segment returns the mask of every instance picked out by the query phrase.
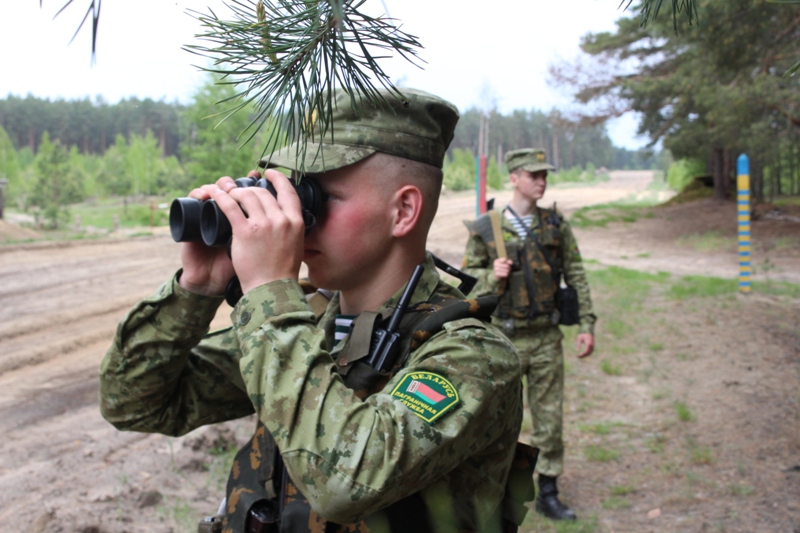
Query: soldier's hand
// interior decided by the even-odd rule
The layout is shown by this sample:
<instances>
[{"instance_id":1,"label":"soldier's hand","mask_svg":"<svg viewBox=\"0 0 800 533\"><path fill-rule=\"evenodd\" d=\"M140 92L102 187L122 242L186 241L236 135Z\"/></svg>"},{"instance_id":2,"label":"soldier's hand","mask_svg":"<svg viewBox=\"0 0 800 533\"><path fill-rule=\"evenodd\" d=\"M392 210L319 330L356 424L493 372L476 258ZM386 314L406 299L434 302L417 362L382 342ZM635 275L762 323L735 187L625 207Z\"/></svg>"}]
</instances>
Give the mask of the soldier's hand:
<instances>
[{"instance_id":1,"label":"soldier's hand","mask_svg":"<svg viewBox=\"0 0 800 533\"><path fill-rule=\"evenodd\" d=\"M577 335L576 342L576 349L578 353L578 357L581 358L589 356L593 352L594 346L594 338L592 334L586 333L581 333Z\"/></svg>"},{"instance_id":2,"label":"soldier's hand","mask_svg":"<svg viewBox=\"0 0 800 533\"><path fill-rule=\"evenodd\" d=\"M224 294L225 288L229 280L235 273L226 248L214 247L208 247L200 241L196 242L185 242L181 244L181 257L183 269L179 282L181 286L189 291L210 296L218 296ZM221 177L214 185L205 185L191 191L188 196L202 201L211 198L211 190L218 188L228 192L238 187L231 177ZM252 170L247 175L248 177L261 178L261 173L257 170Z\"/></svg>"},{"instance_id":3,"label":"soldier's hand","mask_svg":"<svg viewBox=\"0 0 800 533\"><path fill-rule=\"evenodd\" d=\"M210 296L219 296L223 294L228 281L234 274L233 266L224 247L208 247L201 241L181 243L181 258L183 270L179 282L182 287L192 292ZM187 196L203 201L211 198L210 189L218 187L226 191L235 189L236 185L232 178L228 177L219 178L216 185L205 185L191 191Z\"/></svg>"},{"instance_id":4,"label":"soldier's hand","mask_svg":"<svg viewBox=\"0 0 800 533\"><path fill-rule=\"evenodd\" d=\"M226 190L224 182L209 192L230 222L232 230L231 257L244 294L257 286L281 279L289 278L297 279L303 255L303 246L305 227L300 200L294 187L286 176L277 171L267 170L263 175L275 187L277 198L267 190L259 187L249 187Z\"/></svg>"},{"instance_id":5,"label":"soldier's hand","mask_svg":"<svg viewBox=\"0 0 800 533\"><path fill-rule=\"evenodd\" d=\"M493 269L494 275L496 279L504 279L509 277L511 269L513 263L511 259L507 258L497 258L493 263Z\"/></svg>"}]
</instances>

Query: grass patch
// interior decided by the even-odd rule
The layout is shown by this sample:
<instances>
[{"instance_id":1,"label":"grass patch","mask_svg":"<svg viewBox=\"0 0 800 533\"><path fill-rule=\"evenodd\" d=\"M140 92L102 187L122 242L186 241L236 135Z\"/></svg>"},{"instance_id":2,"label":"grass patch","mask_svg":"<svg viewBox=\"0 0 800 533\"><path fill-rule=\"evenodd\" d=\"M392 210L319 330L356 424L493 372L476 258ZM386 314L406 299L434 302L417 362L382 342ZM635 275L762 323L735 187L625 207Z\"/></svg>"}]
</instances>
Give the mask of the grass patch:
<instances>
[{"instance_id":1,"label":"grass patch","mask_svg":"<svg viewBox=\"0 0 800 533\"><path fill-rule=\"evenodd\" d=\"M154 197L130 199L126 202L121 198L108 198L70 205L70 210L73 220L76 215L80 217L82 227L89 226L111 230L114 226L114 216L118 218L119 226L127 228L142 226L151 226L151 220L153 226L163 226L168 224L169 209L161 207L169 204L172 198Z\"/></svg>"},{"instance_id":2,"label":"grass patch","mask_svg":"<svg viewBox=\"0 0 800 533\"><path fill-rule=\"evenodd\" d=\"M652 218L654 215L645 208L656 204L657 202L653 200L638 200L630 199L613 203L590 206L579 209L570 217L570 222L574 227L583 228L599 227L604 228L610 223L621 222L630 223L635 222L641 218Z\"/></svg>"},{"instance_id":3,"label":"grass patch","mask_svg":"<svg viewBox=\"0 0 800 533\"><path fill-rule=\"evenodd\" d=\"M613 510L616 509L622 509L630 507L630 503L624 498L617 496L613 496L607 499L606 499L601 502L601 506L605 509Z\"/></svg>"},{"instance_id":4,"label":"grass patch","mask_svg":"<svg viewBox=\"0 0 800 533\"><path fill-rule=\"evenodd\" d=\"M679 300L684 300L696 297L711 297L727 294L731 295L736 293L738 289L738 281L733 279L726 279L713 277L699 276L682 276L672 284L669 290L669 295L673 298Z\"/></svg>"},{"instance_id":5,"label":"grass patch","mask_svg":"<svg viewBox=\"0 0 800 533\"><path fill-rule=\"evenodd\" d=\"M714 463L714 456L711 448L702 446L698 446L691 449L691 457L692 463L699 465L705 464L709 465Z\"/></svg>"},{"instance_id":6,"label":"grass patch","mask_svg":"<svg viewBox=\"0 0 800 533\"><path fill-rule=\"evenodd\" d=\"M682 402L675 402L674 406L676 413L680 421L685 422L691 422L695 420L696 416L686 404Z\"/></svg>"},{"instance_id":7,"label":"grass patch","mask_svg":"<svg viewBox=\"0 0 800 533\"><path fill-rule=\"evenodd\" d=\"M793 237L780 237L774 240L774 248L777 250L787 249L791 248L795 248L798 244L798 240Z\"/></svg>"},{"instance_id":8,"label":"grass patch","mask_svg":"<svg viewBox=\"0 0 800 533\"><path fill-rule=\"evenodd\" d=\"M657 454L663 453L665 449L667 440L663 435L658 435L653 437L646 440L645 445L650 452Z\"/></svg>"},{"instance_id":9,"label":"grass patch","mask_svg":"<svg viewBox=\"0 0 800 533\"><path fill-rule=\"evenodd\" d=\"M575 521L554 521L544 517L530 510L527 514L525 520L518 530L522 532L551 533L594 533L600 530L597 516L580 517Z\"/></svg>"},{"instance_id":10,"label":"grass patch","mask_svg":"<svg viewBox=\"0 0 800 533\"><path fill-rule=\"evenodd\" d=\"M608 375L613 376L618 376L622 374L622 369L621 365L614 365L611 361L607 359L603 359L600 363L600 367L603 372Z\"/></svg>"},{"instance_id":11,"label":"grass patch","mask_svg":"<svg viewBox=\"0 0 800 533\"><path fill-rule=\"evenodd\" d=\"M158 512L164 517L171 519L178 528L178 531L195 531L199 518L196 512L184 498L177 498L169 503L165 503L158 506Z\"/></svg>"},{"instance_id":12,"label":"grass patch","mask_svg":"<svg viewBox=\"0 0 800 533\"><path fill-rule=\"evenodd\" d=\"M611 487L610 491L612 495L617 496L624 496L636 492L636 488L632 486L628 485L616 485Z\"/></svg>"},{"instance_id":13,"label":"grass patch","mask_svg":"<svg viewBox=\"0 0 800 533\"><path fill-rule=\"evenodd\" d=\"M584 448L584 452L587 460L598 462L607 462L617 460L621 454L616 450L596 445L591 445Z\"/></svg>"},{"instance_id":14,"label":"grass patch","mask_svg":"<svg viewBox=\"0 0 800 533\"><path fill-rule=\"evenodd\" d=\"M579 429L583 432L590 432L599 435L606 435L610 433L614 428L622 426L623 424L619 422L602 422L594 424L578 424Z\"/></svg>"},{"instance_id":15,"label":"grass patch","mask_svg":"<svg viewBox=\"0 0 800 533\"><path fill-rule=\"evenodd\" d=\"M721 251L733 248L737 242L736 237L723 235L720 231L713 230L703 233L695 233L679 237L677 241L679 245L691 247L698 251Z\"/></svg>"},{"instance_id":16,"label":"grass patch","mask_svg":"<svg viewBox=\"0 0 800 533\"><path fill-rule=\"evenodd\" d=\"M726 295L734 295L738 293L738 279L728 279L704 276L683 276L672 282L669 291L669 296L678 300L685 300L696 297L712 297ZM792 298L800 298L800 284L788 282L764 281L753 281L751 285L754 292Z\"/></svg>"},{"instance_id":17,"label":"grass patch","mask_svg":"<svg viewBox=\"0 0 800 533\"><path fill-rule=\"evenodd\" d=\"M227 449L219 448L213 448L209 449L210 459L208 466L208 473L207 486L216 490L224 490L225 488L234 459L238 450L234 446Z\"/></svg>"},{"instance_id":18,"label":"grass patch","mask_svg":"<svg viewBox=\"0 0 800 533\"><path fill-rule=\"evenodd\" d=\"M737 496L746 496L751 494L755 491L755 487L745 484L732 484L727 486L727 492L732 495Z\"/></svg>"}]
</instances>

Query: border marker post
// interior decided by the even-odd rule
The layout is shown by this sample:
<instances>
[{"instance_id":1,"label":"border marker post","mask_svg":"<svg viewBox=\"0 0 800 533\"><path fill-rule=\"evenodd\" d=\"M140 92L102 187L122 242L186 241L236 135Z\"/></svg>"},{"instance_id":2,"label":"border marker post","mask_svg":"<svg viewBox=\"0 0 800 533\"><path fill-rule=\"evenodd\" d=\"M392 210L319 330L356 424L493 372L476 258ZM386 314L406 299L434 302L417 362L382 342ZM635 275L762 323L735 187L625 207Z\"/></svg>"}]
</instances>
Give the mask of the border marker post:
<instances>
[{"instance_id":1,"label":"border marker post","mask_svg":"<svg viewBox=\"0 0 800 533\"><path fill-rule=\"evenodd\" d=\"M751 289L750 224L750 190L749 159L746 154L741 154L737 160L737 191L739 270L739 281L738 285L740 293L750 293Z\"/></svg>"}]
</instances>

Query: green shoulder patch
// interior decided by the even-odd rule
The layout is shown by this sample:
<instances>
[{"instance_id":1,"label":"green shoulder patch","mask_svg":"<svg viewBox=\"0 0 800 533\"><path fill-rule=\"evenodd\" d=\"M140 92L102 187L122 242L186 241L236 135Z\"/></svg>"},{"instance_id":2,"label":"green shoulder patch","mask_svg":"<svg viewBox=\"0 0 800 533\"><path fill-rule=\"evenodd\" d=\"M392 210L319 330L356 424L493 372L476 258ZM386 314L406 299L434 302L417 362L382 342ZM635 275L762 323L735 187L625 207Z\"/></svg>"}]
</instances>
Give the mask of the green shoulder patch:
<instances>
[{"instance_id":1,"label":"green shoulder patch","mask_svg":"<svg viewBox=\"0 0 800 533\"><path fill-rule=\"evenodd\" d=\"M428 423L432 423L459 404L460 399L457 391L450 381L438 374L427 372L411 372L403 377L390 394L400 401L416 414Z\"/></svg>"}]
</instances>

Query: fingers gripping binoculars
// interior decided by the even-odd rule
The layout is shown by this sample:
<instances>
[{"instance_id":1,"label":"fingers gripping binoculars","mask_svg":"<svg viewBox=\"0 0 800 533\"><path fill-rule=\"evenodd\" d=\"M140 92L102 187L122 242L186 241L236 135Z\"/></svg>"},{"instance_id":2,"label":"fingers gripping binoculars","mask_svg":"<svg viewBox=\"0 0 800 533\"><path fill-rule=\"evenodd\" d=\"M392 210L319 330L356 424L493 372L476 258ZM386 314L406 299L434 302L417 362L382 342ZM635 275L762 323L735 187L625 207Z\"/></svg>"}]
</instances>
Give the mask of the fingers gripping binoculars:
<instances>
[{"instance_id":1,"label":"fingers gripping binoculars","mask_svg":"<svg viewBox=\"0 0 800 533\"><path fill-rule=\"evenodd\" d=\"M210 199L203 201L192 198L177 198L171 203L169 219L171 235L175 242L186 242L202 240L204 244L210 247L228 247L229 256L232 233L230 223L215 201ZM294 186L300 200L306 235L316 223L316 217L320 213L325 195L317 181L305 176ZM238 187L260 187L266 189L277 199L277 192L269 180L245 177L234 180ZM228 283L224 293L226 301L232 308L243 295L238 277L234 276Z\"/></svg>"},{"instance_id":2,"label":"fingers gripping binoculars","mask_svg":"<svg viewBox=\"0 0 800 533\"><path fill-rule=\"evenodd\" d=\"M230 223L215 201L210 199L203 201L192 198L177 198L171 203L169 218L171 236L175 242L186 242L202 240L205 245L212 247L221 247L229 245L232 234ZM301 202L302 212L307 234L314 225L322 207L324 193L316 181L306 176L294 185ZM234 180L238 187L258 187L266 189L277 199L277 192L269 180L246 177Z\"/></svg>"}]
</instances>

